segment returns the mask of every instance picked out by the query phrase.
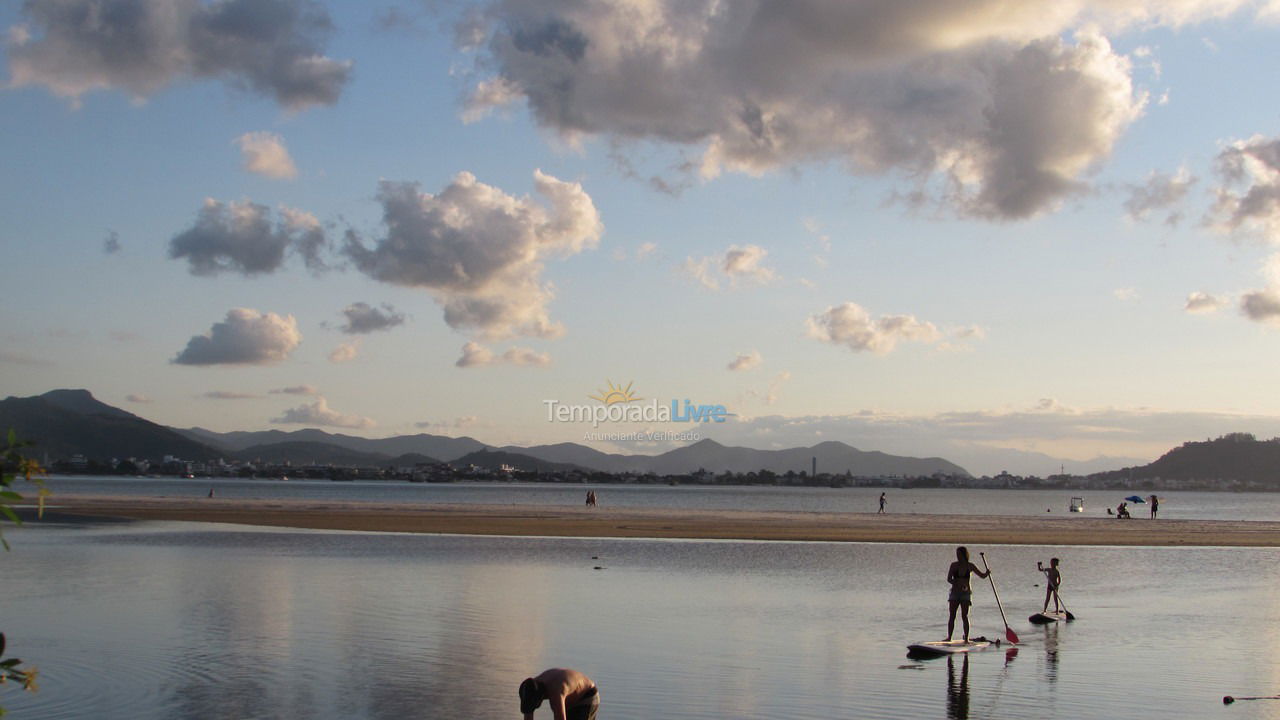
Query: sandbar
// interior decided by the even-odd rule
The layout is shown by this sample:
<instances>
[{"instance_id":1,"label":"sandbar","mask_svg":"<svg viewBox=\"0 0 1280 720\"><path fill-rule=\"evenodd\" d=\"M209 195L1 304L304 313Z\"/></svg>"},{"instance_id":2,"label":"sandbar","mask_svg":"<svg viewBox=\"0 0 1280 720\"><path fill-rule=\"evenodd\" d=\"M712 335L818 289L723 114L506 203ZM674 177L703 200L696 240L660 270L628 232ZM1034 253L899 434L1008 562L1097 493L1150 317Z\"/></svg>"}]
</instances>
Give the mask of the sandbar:
<instances>
[{"instance_id":1,"label":"sandbar","mask_svg":"<svg viewBox=\"0 0 1280 720\"><path fill-rule=\"evenodd\" d=\"M1089 517L1061 515L1009 516L710 510L494 504L416 504L312 500L58 494L50 500L50 509L60 515L182 521L332 530L518 536L713 539L733 540L1129 546L1280 546L1280 522Z\"/></svg>"}]
</instances>

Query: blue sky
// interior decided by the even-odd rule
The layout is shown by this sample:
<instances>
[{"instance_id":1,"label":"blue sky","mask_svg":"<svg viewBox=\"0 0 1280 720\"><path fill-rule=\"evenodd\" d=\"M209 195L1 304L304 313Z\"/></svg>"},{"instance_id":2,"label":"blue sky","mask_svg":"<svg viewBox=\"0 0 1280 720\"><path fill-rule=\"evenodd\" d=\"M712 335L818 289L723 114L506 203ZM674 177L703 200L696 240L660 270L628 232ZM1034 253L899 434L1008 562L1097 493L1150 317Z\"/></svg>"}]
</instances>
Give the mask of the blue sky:
<instances>
[{"instance_id":1,"label":"blue sky","mask_svg":"<svg viewBox=\"0 0 1280 720\"><path fill-rule=\"evenodd\" d=\"M1269 3L1213 0L1030 3L968 2L555 2L308 3L297 0L34 0L0 6L5 37L0 115L6 141L0 187L6 318L0 355L0 393L22 396L73 386L162 424L220 430L315 427L376 437L410 433L467 434L492 444L583 441L583 428L546 422L544 399L583 404L608 382L633 383L640 397L724 404L736 419L696 431L726 443L775 448L835 440L900 454L945 456L979 473L1100 469L1153 458L1178 443L1235 431L1280 435L1276 382L1280 316L1280 148L1275 81L1280 14ZM660 452L669 443L586 442L619 452Z\"/></svg>"}]
</instances>

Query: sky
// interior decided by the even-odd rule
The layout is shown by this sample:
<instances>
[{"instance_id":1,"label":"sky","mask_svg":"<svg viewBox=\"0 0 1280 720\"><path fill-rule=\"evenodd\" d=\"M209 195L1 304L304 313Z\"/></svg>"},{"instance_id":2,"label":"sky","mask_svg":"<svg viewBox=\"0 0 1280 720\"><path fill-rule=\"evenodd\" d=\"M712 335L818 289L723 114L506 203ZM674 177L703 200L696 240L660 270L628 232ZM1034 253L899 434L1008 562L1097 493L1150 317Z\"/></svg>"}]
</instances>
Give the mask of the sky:
<instances>
[{"instance_id":1,"label":"sky","mask_svg":"<svg viewBox=\"0 0 1280 720\"><path fill-rule=\"evenodd\" d=\"M27 396L73 387L161 424L219 431L316 428L370 437L423 433L472 437L493 445L577 442L611 452L657 453L699 438L766 449L841 441L865 450L947 458L978 474L1084 472L1148 462L1176 445L1233 432L1280 436L1280 82L1280 2L1235 0L1061 0L1056 2L845 0L525 0L334 3L281 0L30 0L1 4L0 280L6 288L0 350L0 395ZM552 405L601 407L609 389L629 389L624 406L722 406L724 422L653 418L596 425L550 418Z\"/></svg>"}]
</instances>

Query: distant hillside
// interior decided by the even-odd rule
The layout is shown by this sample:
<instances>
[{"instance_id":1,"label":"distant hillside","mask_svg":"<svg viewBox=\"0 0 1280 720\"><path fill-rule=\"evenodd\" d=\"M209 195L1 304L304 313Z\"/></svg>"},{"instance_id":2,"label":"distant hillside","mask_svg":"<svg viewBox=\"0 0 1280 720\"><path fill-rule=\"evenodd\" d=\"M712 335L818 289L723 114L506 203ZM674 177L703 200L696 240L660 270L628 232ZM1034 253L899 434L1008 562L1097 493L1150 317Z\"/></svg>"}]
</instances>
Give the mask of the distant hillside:
<instances>
[{"instance_id":1,"label":"distant hillside","mask_svg":"<svg viewBox=\"0 0 1280 720\"><path fill-rule=\"evenodd\" d=\"M191 428L177 431L198 441L237 453L250 447L293 442L323 443L361 453L391 457L408 454L420 454L428 457L448 461L485 448L484 444L470 437L453 437L423 434L374 439L331 433L316 429L306 429L294 431L269 430L265 431L240 431L220 433L200 428Z\"/></svg>"},{"instance_id":2,"label":"distant hillside","mask_svg":"<svg viewBox=\"0 0 1280 720\"><path fill-rule=\"evenodd\" d=\"M23 439L36 443L31 454L38 459L47 454L52 459L66 458L76 454L84 454L88 459L101 460L133 457L157 460L169 455L188 460L209 460L218 458L225 453L166 428L100 402L86 390L58 390L40 396L24 398L10 397L0 402L0 430L7 432L11 428Z\"/></svg>"},{"instance_id":3,"label":"distant hillside","mask_svg":"<svg viewBox=\"0 0 1280 720\"><path fill-rule=\"evenodd\" d=\"M493 470L497 470L506 465L521 471L532 472L567 472L586 469L579 466L563 463L557 463L539 459L532 456L498 450L481 450L451 461L453 467L464 468L468 465L472 465Z\"/></svg>"},{"instance_id":4,"label":"distant hillside","mask_svg":"<svg viewBox=\"0 0 1280 720\"><path fill-rule=\"evenodd\" d=\"M295 466L316 465L329 465L367 467L383 466L392 464L392 458L384 454L362 453L327 443L294 441L252 446L236 452L231 456L238 460L248 462L276 464L290 464Z\"/></svg>"},{"instance_id":5,"label":"distant hillside","mask_svg":"<svg viewBox=\"0 0 1280 720\"><path fill-rule=\"evenodd\" d=\"M1170 451L1148 465L1093 475L1104 479L1131 478L1136 480L1155 478L1186 480L1233 480L1269 484L1280 488L1280 437L1262 442L1249 433L1232 433L1210 441L1186 443Z\"/></svg>"},{"instance_id":6,"label":"distant hillside","mask_svg":"<svg viewBox=\"0 0 1280 720\"><path fill-rule=\"evenodd\" d=\"M507 447L503 449L552 461L568 462L608 472L632 472L666 474L687 474L703 469L715 473L725 472L746 473L767 470L777 473L811 471L815 457L818 473L841 474L869 477L884 476L928 476L939 472L950 475L970 476L964 468L941 458L916 458L891 455L876 451L863 451L841 442L829 441L811 447L770 450L726 446L706 438L690 446L678 448L656 456L608 454L572 443L524 448Z\"/></svg>"}]
</instances>

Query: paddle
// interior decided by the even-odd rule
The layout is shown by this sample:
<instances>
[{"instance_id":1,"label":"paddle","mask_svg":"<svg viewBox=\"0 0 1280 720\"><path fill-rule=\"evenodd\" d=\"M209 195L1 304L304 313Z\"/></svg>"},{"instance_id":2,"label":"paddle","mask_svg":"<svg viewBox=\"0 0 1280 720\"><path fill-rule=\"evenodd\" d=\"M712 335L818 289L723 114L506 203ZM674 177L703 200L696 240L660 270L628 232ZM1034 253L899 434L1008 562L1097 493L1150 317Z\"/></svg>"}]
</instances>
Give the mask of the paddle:
<instances>
[{"instance_id":1,"label":"paddle","mask_svg":"<svg viewBox=\"0 0 1280 720\"><path fill-rule=\"evenodd\" d=\"M1058 602L1062 609L1065 615L1067 621L1073 621L1077 618L1067 609L1059 594L1058 597Z\"/></svg>"},{"instance_id":2,"label":"paddle","mask_svg":"<svg viewBox=\"0 0 1280 720\"><path fill-rule=\"evenodd\" d=\"M1011 643L1016 644L1020 642L1018 637L1009 625L1006 618L997 592L995 586L984 552L980 552L980 556L983 560L985 569L987 573L1000 613L1006 629L1006 639Z\"/></svg>"}]
</instances>

